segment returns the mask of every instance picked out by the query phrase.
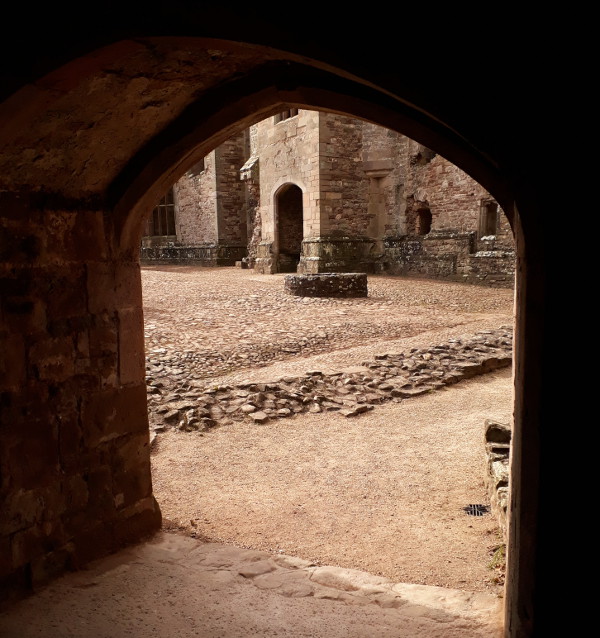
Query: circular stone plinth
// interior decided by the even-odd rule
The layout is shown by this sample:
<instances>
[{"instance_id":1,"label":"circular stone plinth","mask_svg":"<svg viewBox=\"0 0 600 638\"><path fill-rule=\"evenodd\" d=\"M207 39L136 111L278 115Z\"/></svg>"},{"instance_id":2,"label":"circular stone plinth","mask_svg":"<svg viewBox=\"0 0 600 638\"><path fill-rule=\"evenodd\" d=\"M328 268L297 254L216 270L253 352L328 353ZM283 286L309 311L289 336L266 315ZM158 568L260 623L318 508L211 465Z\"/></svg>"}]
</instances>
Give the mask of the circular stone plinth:
<instances>
[{"instance_id":1,"label":"circular stone plinth","mask_svg":"<svg viewBox=\"0 0 600 638\"><path fill-rule=\"evenodd\" d=\"M292 295L306 297L368 297L367 273L320 273L318 274L295 274L286 276L284 282L284 290Z\"/></svg>"}]
</instances>

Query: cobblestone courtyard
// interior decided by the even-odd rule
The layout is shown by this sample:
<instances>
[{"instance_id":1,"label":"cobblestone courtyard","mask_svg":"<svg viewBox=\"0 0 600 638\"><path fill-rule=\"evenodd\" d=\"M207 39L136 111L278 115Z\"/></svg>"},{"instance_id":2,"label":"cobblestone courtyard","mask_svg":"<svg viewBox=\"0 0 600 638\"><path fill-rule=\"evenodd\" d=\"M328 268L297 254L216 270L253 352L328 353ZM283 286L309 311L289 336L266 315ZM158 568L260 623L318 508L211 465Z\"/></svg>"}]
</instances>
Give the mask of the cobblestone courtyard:
<instances>
[{"instance_id":1,"label":"cobblestone courtyard","mask_svg":"<svg viewBox=\"0 0 600 638\"><path fill-rule=\"evenodd\" d=\"M297 556L314 562L364 570L400 581L479 591L501 591L489 564L491 551L499 542L497 527L491 516L467 517L461 508L470 503L487 503L483 482L483 419L510 420L512 388L510 367L414 398L378 405L369 412L349 419L329 412L304 414L260 424L240 420L203 431L185 432L173 427L159 433L153 448L153 485L167 528L204 539ZM367 299L309 299L290 296L283 291L283 275L256 275L253 271L233 268L207 269L171 266L142 268L148 375L175 389L270 382L316 370L324 374L356 372L366 359L428 347L512 324L513 291L441 282L370 275Z\"/></svg>"}]
</instances>

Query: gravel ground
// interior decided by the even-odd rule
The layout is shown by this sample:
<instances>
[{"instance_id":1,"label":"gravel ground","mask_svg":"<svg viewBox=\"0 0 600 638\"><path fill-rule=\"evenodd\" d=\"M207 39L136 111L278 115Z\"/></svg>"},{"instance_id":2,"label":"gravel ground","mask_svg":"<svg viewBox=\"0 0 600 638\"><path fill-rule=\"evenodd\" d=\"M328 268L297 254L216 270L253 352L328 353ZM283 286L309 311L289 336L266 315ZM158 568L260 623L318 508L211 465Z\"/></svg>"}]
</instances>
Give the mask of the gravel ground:
<instances>
[{"instance_id":1,"label":"gravel ground","mask_svg":"<svg viewBox=\"0 0 600 638\"><path fill-rule=\"evenodd\" d=\"M166 527L204 539L298 556L316 563L370 571L397 581L501 593L499 574L489 568L491 554L501 540L492 516L468 517L462 508L471 503L488 503L484 488L483 424L486 417L509 421L512 413L512 377L508 368L421 397L383 405L352 419L330 414L306 414L261 425L235 423L202 433L171 430L159 436L153 452L153 486L163 512ZM233 268L145 267L142 271L148 367L160 365L171 371L174 381L185 379L217 384L272 381L281 376L317 369L327 373L346 369L378 354L403 352L513 323L513 291L378 275L369 277L369 298L348 300L296 298L283 292L283 275L257 275L252 271Z\"/></svg>"}]
</instances>

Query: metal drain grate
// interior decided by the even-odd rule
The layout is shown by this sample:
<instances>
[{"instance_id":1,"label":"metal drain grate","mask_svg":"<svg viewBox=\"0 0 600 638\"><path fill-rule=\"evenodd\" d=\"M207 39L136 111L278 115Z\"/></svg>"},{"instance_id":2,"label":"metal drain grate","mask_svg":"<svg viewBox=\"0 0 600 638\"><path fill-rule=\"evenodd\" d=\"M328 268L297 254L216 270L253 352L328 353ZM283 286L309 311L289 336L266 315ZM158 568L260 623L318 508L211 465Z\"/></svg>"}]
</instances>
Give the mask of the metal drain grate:
<instances>
[{"instance_id":1,"label":"metal drain grate","mask_svg":"<svg viewBox=\"0 0 600 638\"><path fill-rule=\"evenodd\" d=\"M485 505L481 504L470 504L462 508L468 515L473 516L482 516L489 512L489 507Z\"/></svg>"}]
</instances>

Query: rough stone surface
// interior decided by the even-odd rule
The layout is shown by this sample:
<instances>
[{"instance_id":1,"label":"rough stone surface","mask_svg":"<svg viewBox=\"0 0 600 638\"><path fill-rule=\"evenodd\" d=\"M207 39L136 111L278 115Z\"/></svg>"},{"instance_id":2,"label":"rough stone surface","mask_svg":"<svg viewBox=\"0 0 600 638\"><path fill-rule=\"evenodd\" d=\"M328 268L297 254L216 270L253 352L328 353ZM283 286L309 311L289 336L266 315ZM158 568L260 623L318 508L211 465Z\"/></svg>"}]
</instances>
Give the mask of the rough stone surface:
<instances>
[{"instance_id":1,"label":"rough stone surface","mask_svg":"<svg viewBox=\"0 0 600 638\"><path fill-rule=\"evenodd\" d=\"M134 635L138 638L216 636L225 638L254 635L317 636L333 638L439 638L500 638L502 601L493 595L398 583L356 570L314 566L280 555L254 552L215 543L205 543L178 535L161 533L150 541L91 564L87 570L68 575L27 600L0 614L0 634L4 638L65 638L73 636L104 638Z\"/></svg>"},{"instance_id":2,"label":"rough stone surface","mask_svg":"<svg viewBox=\"0 0 600 638\"><path fill-rule=\"evenodd\" d=\"M284 282L285 291L293 295L303 297L368 297L367 273L327 273L325 274L314 274L286 275Z\"/></svg>"},{"instance_id":3,"label":"rough stone surface","mask_svg":"<svg viewBox=\"0 0 600 638\"><path fill-rule=\"evenodd\" d=\"M241 419L262 423L271 418L289 418L305 412L324 411L336 412L345 417L357 416L386 401L406 400L512 364L512 328L506 327L495 330L486 330L474 335L471 339L455 339L426 348L413 349L409 352L393 354L382 353L372 360L364 361L358 371L329 374L313 371L301 376L288 376L265 383L248 382L237 385L201 386L172 380L168 389L149 372L147 376L150 418L153 428L170 426L179 421L179 429L187 430L186 421L173 416L176 410L180 418L192 411L199 416L212 409L215 418L214 425L223 424ZM216 416L214 410L217 405L220 409ZM187 402L180 403L184 395Z\"/></svg>"},{"instance_id":4,"label":"rough stone surface","mask_svg":"<svg viewBox=\"0 0 600 638\"><path fill-rule=\"evenodd\" d=\"M497 520L506 542L507 539L507 513L509 501L510 453L510 446L512 435L512 429L509 423L503 423L487 418L484 424L484 431L486 462L486 468L485 481L491 505L492 511Z\"/></svg>"}]
</instances>

